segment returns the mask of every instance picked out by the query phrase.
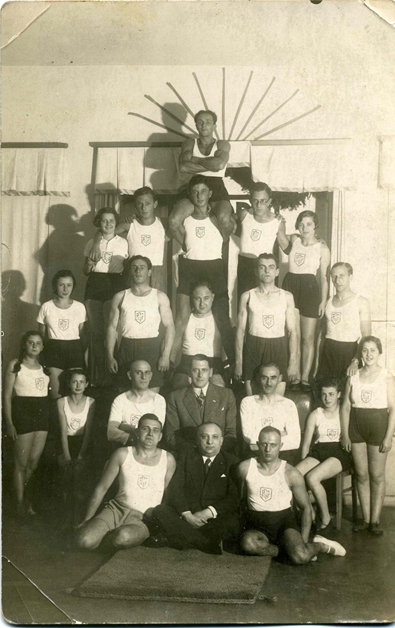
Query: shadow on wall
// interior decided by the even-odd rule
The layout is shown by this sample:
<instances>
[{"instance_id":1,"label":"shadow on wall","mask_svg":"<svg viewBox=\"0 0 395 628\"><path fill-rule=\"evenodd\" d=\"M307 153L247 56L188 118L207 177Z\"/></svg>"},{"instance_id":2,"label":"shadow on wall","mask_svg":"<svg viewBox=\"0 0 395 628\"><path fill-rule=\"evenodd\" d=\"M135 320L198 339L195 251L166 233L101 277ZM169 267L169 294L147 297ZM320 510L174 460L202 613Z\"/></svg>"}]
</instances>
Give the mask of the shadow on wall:
<instances>
[{"instance_id":1,"label":"shadow on wall","mask_svg":"<svg viewBox=\"0 0 395 628\"><path fill-rule=\"evenodd\" d=\"M51 283L53 275L62 268L70 270L75 274L77 286L73 295L76 300L83 301L85 282L83 272L85 237L78 233L82 228L81 223L78 219L78 214L75 208L66 204L59 204L50 206L45 221L54 228L42 246L34 255L35 260L40 264L44 274L40 295L40 302L42 303L52 298L52 287Z\"/></svg>"},{"instance_id":2,"label":"shadow on wall","mask_svg":"<svg viewBox=\"0 0 395 628\"><path fill-rule=\"evenodd\" d=\"M26 281L24 275L18 270L7 270L2 273L2 331L4 335L2 338L2 346L3 370L7 366L10 360L18 357L21 337L28 329L37 329L38 325L36 321L39 309L38 305L25 302L21 298L26 289Z\"/></svg>"}]
</instances>

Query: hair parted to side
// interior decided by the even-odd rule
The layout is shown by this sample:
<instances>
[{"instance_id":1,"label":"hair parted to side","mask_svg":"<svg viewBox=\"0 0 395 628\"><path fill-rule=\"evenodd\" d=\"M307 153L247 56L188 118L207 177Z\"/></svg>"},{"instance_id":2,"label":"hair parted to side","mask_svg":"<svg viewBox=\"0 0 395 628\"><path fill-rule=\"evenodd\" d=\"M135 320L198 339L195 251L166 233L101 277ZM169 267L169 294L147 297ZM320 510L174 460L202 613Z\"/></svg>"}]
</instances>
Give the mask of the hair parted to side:
<instances>
[{"instance_id":1,"label":"hair parted to side","mask_svg":"<svg viewBox=\"0 0 395 628\"><path fill-rule=\"evenodd\" d=\"M337 392L342 392L342 385L341 381L337 378L335 377L328 376L320 378L318 381L317 379L318 388L318 392L320 396L323 388L335 388Z\"/></svg>"},{"instance_id":2,"label":"hair parted to side","mask_svg":"<svg viewBox=\"0 0 395 628\"><path fill-rule=\"evenodd\" d=\"M298 229L301 222L304 218L312 218L315 225L316 230L317 229L319 225L318 217L317 217L316 213L310 210L303 210L298 216L295 223L295 229Z\"/></svg>"},{"instance_id":3,"label":"hair parted to side","mask_svg":"<svg viewBox=\"0 0 395 628\"><path fill-rule=\"evenodd\" d=\"M142 423L146 420L153 420L157 422L160 426L160 427L162 431L162 424L158 417L155 414L151 413L147 413L143 415L142 415L139 420L137 425L137 429L139 429L142 425Z\"/></svg>"},{"instance_id":4,"label":"hair parted to side","mask_svg":"<svg viewBox=\"0 0 395 628\"><path fill-rule=\"evenodd\" d=\"M383 353L382 344L381 340L377 337L370 335L371 336L366 336L361 339L358 346L358 356L360 360L362 356L362 351L365 344L369 342L371 342L375 344L378 350L380 355Z\"/></svg>"},{"instance_id":5,"label":"hair parted to side","mask_svg":"<svg viewBox=\"0 0 395 628\"><path fill-rule=\"evenodd\" d=\"M194 354L196 355L192 356L191 365L193 361L206 361L210 367L210 358L204 354Z\"/></svg>"},{"instance_id":6,"label":"hair parted to side","mask_svg":"<svg viewBox=\"0 0 395 628\"><path fill-rule=\"evenodd\" d=\"M57 291L57 284L58 280L62 278L69 277L73 280L73 290L75 289L76 285L76 280L74 275L72 271L67 269L62 269L57 272L52 278L51 282L52 288L54 294L57 294L56 289Z\"/></svg>"},{"instance_id":7,"label":"hair parted to side","mask_svg":"<svg viewBox=\"0 0 395 628\"><path fill-rule=\"evenodd\" d=\"M271 189L266 183L262 182L253 182L249 188L249 192L250 196L251 197L254 192L265 192L268 194L269 198L272 198L272 191Z\"/></svg>"},{"instance_id":8,"label":"hair parted to side","mask_svg":"<svg viewBox=\"0 0 395 628\"><path fill-rule=\"evenodd\" d=\"M119 216L115 209L110 207L105 207L100 209L96 215L93 220L93 225L98 228L100 228L100 223L102 219L103 214L111 214L115 217L116 223L117 225L119 221Z\"/></svg>"},{"instance_id":9,"label":"hair parted to side","mask_svg":"<svg viewBox=\"0 0 395 628\"><path fill-rule=\"evenodd\" d=\"M19 354L16 362L13 369L12 373L17 373L20 371L21 365L26 353L26 344L29 337L34 336L39 336L45 345L45 340L44 336L40 331L36 330L29 330L23 334L21 338ZM43 368L45 374L49 376L49 371L44 365L42 361L42 351L38 358L39 362Z\"/></svg>"},{"instance_id":10,"label":"hair parted to side","mask_svg":"<svg viewBox=\"0 0 395 628\"><path fill-rule=\"evenodd\" d=\"M190 194L192 189L195 185L204 184L211 192L211 186L206 176L199 174L193 176L190 180L188 184L188 197Z\"/></svg>"},{"instance_id":11,"label":"hair parted to side","mask_svg":"<svg viewBox=\"0 0 395 628\"><path fill-rule=\"evenodd\" d=\"M133 196L133 200L136 201L137 198L144 195L151 195L152 198L154 202L157 200L155 193L151 188L147 186L142 186L144 187L139 188L135 191Z\"/></svg>"},{"instance_id":12,"label":"hair parted to side","mask_svg":"<svg viewBox=\"0 0 395 628\"><path fill-rule=\"evenodd\" d=\"M133 262L139 259L143 260L147 265L148 269L148 270L152 270L152 263L150 259L149 258L138 254L133 256L128 260L128 266L130 270L130 268Z\"/></svg>"},{"instance_id":13,"label":"hair parted to side","mask_svg":"<svg viewBox=\"0 0 395 628\"><path fill-rule=\"evenodd\" d=\"M71 368L66 370L65 375L65 382L68 388L70 385L70 383L73 376L76 375L84 376L87 382L88 380L86 370L80 367L74 367L76 368Z\"/></svg>"},{"instance_id":14,"label":"hair parted to side","mask_svg":"<svg viewBox=\"0 0 395 628\"><path fill-rule=\"evenodd\" d=\"M261 253L256 259L256 260L255 264L258 269L260 260L266 260L273 259L275 262L277 270L279 267L279 261L275 255L271 253Z\"/></svg>"},{"instance_id":15,"label":"hair parted to side","mask_svg":"<svg viewBox=\"0 0 395 628\"><path fill-rule=\"evenodd\" d=\"M342 266L346 268L349 276L353 275L353 268L350 263L344 262L338 262L334 264L331 269L331 272L335 269Z\"/></svg>"},{"instance_id":16,"label":"hair parted to side","mask_svg":"<svg viewBox=\"0 0 395 628\"><path fill-rule=\"evenodd\" d=\"M198 118L200 114L210 114L213 120L213 124L216 124L218 119L216 113L212 111L207 109L208 110L201 110L196 113L194 117L194 121L196 125L197 121Z\"/></svg>"}]
</instances>

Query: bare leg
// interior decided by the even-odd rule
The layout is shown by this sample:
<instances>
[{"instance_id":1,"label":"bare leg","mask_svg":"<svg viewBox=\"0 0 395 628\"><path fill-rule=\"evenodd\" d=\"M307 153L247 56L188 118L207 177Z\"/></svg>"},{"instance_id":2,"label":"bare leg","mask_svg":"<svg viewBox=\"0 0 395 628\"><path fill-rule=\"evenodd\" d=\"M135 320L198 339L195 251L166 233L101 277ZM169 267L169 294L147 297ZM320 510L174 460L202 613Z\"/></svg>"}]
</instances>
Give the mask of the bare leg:
<instances>
[{"instance_id":1,"label":"bare leg","mask_svg":"<svg viewBox=\"0 0 395 628\"><path fill-rule=\"evenodd\" d=\"M370 492L369 479L368 464L367 443L352 443L352 457L353 457L356 475L357 489L364 521L370 524Z\"/></svg>"},{"instance_id":2,"label":"bare leg","mask_svg":"<svg viewBox=\"0 0 395 628\"><path fill-rule=\"evenodd\" d=\"M315 330L318 319L308 318L300 315L301 335L302 365L301 381L305 383L309 382L310 373L314 359L315 347Z\"/></svg>"},{"instance_id":3,"label":"bare leg","mask_svg":"<svg viewBox=\"0 0 395 628\"><path fill-rule=\"evenodd\" d=\"M18 435L17 439L14 443L14 470L13 483L18 507L21 507L23 502L24 494L26 483L26 478L29 456L33 443L34 433L30 431L30 433Z\"/></svg>"},{"instance_id":4,"label":"bare leg","mask_svg":"<svg viewBox=\"0 0 395 628\"><path fill-rule=\"evenodd\" d=\"M54 367L49 367L50 379L50 397L53 399L57 399L61 396L59 392L59 385L60 387L59 377L63 371L64 370Z\"/></svg>"},{"instance_id":5,"label":"bare leg","mask_svg":"<svg viewBox=\"0 0 395 628\"><path fill-rule=\"evenodd\" d=\"M33 433L33 439L28 461L27 466L25 480L25 486L27 486L30 479L37 467L45 446L46 441L48 433L47 431L38 431ZM30 503L29 502L27 507L30 514L34 514L34 512Z\"/></svg>"},{"instance_id":6,"label":"bare leg","mask_svg":"<svg viewBox=\"0 0 395 628\"><path fill-rule=\"evenodd\" d=\"M305 543L299 531L294 529L286 529L283 534L281 541L284 548L288 556L294 565L302 565L307 563L319 553L322 552L326 553L328 548L326 545L325 549L320 543Z\"/></svg>"},{"instance_id":7,"label":"bare leg","mask_svg":"<svg viewBox=\"0 0 395 628\"><path fill-rule=\"evenodd\" d=\"M301 378L300 368L301 364L301 319L299 310L295 308L295 316L296 338L296 363L297 367L296 372L296 377L293 383L299 383Z\"/></svg>"},{"instance_id":8,"label":"bare leg","mask_svg":"<svg viewBox=\"0 0 395 628\"><path fill-rule=\"evenodd\" d=\"M76 538L77 545L82 549L92 550L97 548L100 544L105 535L110 531L106 523L102 520L95 517L91 519L78 530Z\"/></svg>"},{"instance_id":9,"label":"bare leg","mask_svg":"<svg viewBox=\"0 0 395 628\"><path fill-rule=\"evenodd\" d=\"M176 202L169 217L169 229L171 236L177 240L182 246L183 242L183 234L180 233L179 228L183 223L186 218L192 214L194 210L194 206L188 198L184 198Z\"/></svg>"},{"instance_id":10,"label":"bare leg","mask_svg":"<svg viewBox=\"0 0 395 628\"><path fill-rule=\"evenodd\" d=\"M149 537L149 531L146 525L124 525L111 532L109 536L109 543L118 549L124 549L140 545Z\"/></svg>"},{"instance_id":11,"label":"bare leg","mask_svg":"<svg viewBox=\"0 0 395 628\"><path fill-rule=\"evenodd\" d=\"M322 485L322 481L331 478L340 473L342 469L341 462L335 458L329 458L308 472L305 479L308 487L313 493L319 508L322 524L326 527L330 522L331 518L330 517L326 492Z\"/></svg>"},{"instance_id":12,"label":"bare leg","mask_svg":"<svg viewBox=\"0 0 395 628\"><path fill-rule=\"evenodd\" d=\"M387 453L380 453L378 446L368 445L367 444L368 462L370 484L371 506L371 510L370 523L379 523L382 508L385 495L385 469L387 457Z\"/></svg>"},{"instance_id":13,"label":"bare leg","mask_svg":"<svg viewBox=\"0 0 395 628\"><path fill-rule=\"evenodd\" d=\"M267 536L262 532L254 529L247 531L242 535L240 543L243 550L246 554L264 556L277 557L279 550L277 546L269 543Z\"/></svg>"}]
</instances>

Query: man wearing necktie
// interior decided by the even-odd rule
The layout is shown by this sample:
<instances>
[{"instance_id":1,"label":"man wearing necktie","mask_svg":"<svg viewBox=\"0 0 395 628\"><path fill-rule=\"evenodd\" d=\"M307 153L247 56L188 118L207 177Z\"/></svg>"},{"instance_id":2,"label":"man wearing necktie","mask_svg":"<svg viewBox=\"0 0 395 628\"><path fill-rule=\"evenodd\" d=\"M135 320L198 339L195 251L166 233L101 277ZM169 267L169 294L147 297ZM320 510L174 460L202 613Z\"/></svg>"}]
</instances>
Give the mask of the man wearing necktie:
<instances>
[{"instance_id":1,"label":"man wearing necktie","mask_svg":"<svg viewBox=\"0 0 395 628\"><path fill-rule=\"evenodd\" d=\"M221 539L227 549L236 542L239 529L238 509L239 497L237 485L233 471L237 458L221 449L223 441L222 430L215 422L204 423L197 428L197 443L194 450L184 455L178 463L174 480L170 483L165 503L154 509L153 518L161 532L149 540L148 544L152 547L161 547L167 545L179 549L195 548L208 553L221 554Z\"/></svg>"},{"instance_id":2,"label":"man wearing necktie","mask_svg":"<svg viewBox=\"0 0 395 628\"><path fill-rule=\"evenodd\" d=\"M236 453L237 444L236 437L236 405L233 393L230 389L214 385L209 381L212 374L208 357L202 354L198 354L193 357L191 364L191 385L171 392L168 398L165 428L165 442L168 449L180 453L194 448L196 441L196 431L199 426L208 422L215 422L220 426L224 439L224 450Z\"/></svg>"}]
</instances>

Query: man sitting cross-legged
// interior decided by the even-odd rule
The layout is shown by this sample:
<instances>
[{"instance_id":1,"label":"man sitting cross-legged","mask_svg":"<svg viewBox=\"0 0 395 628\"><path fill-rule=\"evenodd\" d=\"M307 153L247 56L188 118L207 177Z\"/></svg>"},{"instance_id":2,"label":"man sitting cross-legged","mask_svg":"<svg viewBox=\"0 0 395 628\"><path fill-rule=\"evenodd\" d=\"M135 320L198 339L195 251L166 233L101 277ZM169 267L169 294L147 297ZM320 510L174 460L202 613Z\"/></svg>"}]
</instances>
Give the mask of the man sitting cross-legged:
<instances>
[{"instance_id":1,"label":"man sitting cross-legged","mask_svg":"<svg viewBox=\"0 0 395 628\"><path fill-rule=\"evenodd\" d=\"M239 504L238 486L231 470L237 462L236 457L221 450L223 439L221 428L215 423L205 423L197 429L197 447L192 453L185 455L177 464L177 470L169 487L166 503L156 507L153 512L153 521L158 524L162 531L157 537L153 537L147 542L151 547L169 545L177 549L195 548L208 553L221 554L220 542L233 544L237 539L239 530L238 508Z\"/></svg>"},{"instance_id":2,"label":"man sitting cross-legged","mask_svg":"<svg viewBox=\"0 0 395 628\"><path fill-rule=\"evenodd\" d=\"M140 419L137 430L137 447L123 447L115 451L110 458L88 505L86 516L77 533L77 543L80 548L92 550L98 547L104 537L113 548L120 549L141 545L149 536L149 530L145 522L151 516L153 508L161 503L164 491L168 485L175 470L175 460L171 454L157 447L162 435L162 424L154 414L145 414ZM108 502L97 516L96 513L106 493L117 477L119 485L117 496Z\"/></svg>"},{"instance_id":3,"label":"man sitting cross-legged","mask_svg":"<svg viewBox=\"0 0 395 628\"><path fill-rule=\"evenodd\" d=\"M311 508L303 477L296 469L278 457L281 447L281 434L276 428L267 426L261 430L257 444L259 449L258 458L244 461L238 466L238 475L247 499L247 509L245 530L241 538L241 546L246 554L277 557L280 547L293 564L300 565L307 563L320 553L328 553L343 557L347 551L338 543L318 535L313 538L312 544L308 542L311 524ZM299 529L291 505L293 500L301 511L301 533Z\"/></svg>"}]
</instances>

